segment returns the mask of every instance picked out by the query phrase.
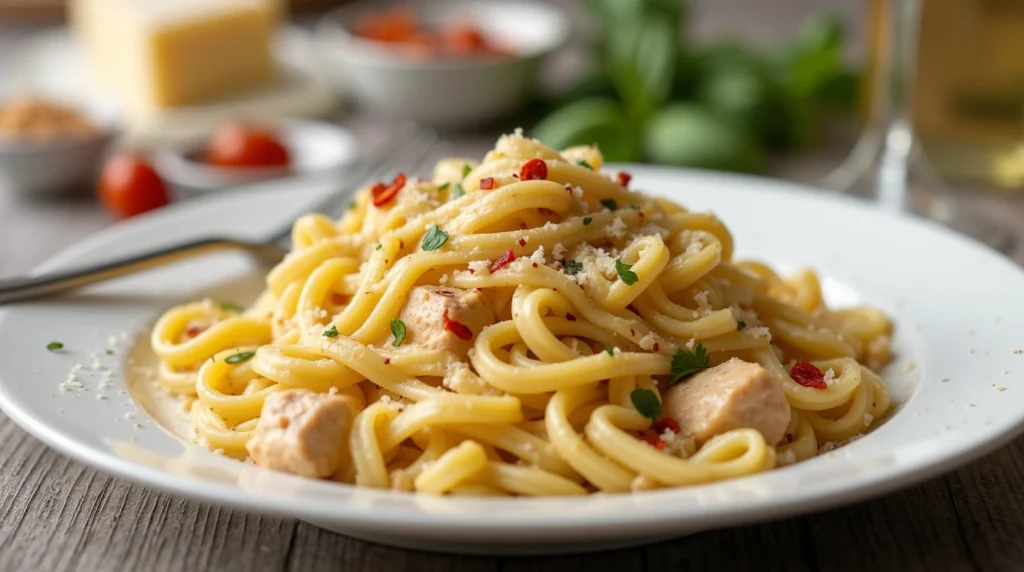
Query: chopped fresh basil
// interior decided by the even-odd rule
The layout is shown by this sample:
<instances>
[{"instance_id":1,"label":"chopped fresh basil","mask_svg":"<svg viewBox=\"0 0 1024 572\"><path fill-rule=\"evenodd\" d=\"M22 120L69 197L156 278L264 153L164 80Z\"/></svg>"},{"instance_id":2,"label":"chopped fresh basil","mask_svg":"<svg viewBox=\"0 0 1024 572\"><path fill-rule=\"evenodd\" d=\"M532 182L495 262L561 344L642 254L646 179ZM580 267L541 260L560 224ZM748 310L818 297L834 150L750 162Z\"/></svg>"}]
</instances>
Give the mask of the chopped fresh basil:
<instances>
[{"instance_id":1,"label":"chopped fresh basil","mask_svg":"<svg viewBox=\"0 0 1024 572\"><path fill-rule=\"evenodd\" d=\"M743 330L746 326L746 322L742 320L738 320L740 321L737 321L737 331Z\"/></svg>"},{"instance_id":2,"label":"chopped fresh basil","mask_svg":"<svg viewBox=\"0 0 1024 572\"><path fill-rule=\"evenodd\" d=\"M575 275L579 273L583 268L583 264L574 260L569 260L564 263L564 272L569 275Z\"/></svg>"},{"instance_id":3,"label":"chopped fresh basil","mask_svg":"<svg viewBox=\"0 0 1024 572\"><path fill-rule=\"evenodd\" d=\"M607 355L614 356L614 350L615 349L610 346L605 346L604 351L609 354Z\"/></svg>"},{"instance_id":4,"label":"chopped fresh basil","mask_svg":"<svg viewBox=\"0 0 1024 572\"><path fill-rule=\"evenodd\" d=\"M463 165L462 170L462 177L465 178L472 170L472 168L468 163Z\"/></svg>"},{"instance_id":5,"label":"chopped fresh basil","mask_svg":"<svg viewBox=\"0 0 1024 572\"><path fill-rule=\"evenodd\" d=\"M662 409L662 405L657 396L654 392L648 389L639 388L633 390L630 394L631 401L638 412L645 417L655 421L661 415Z\"/></svg>"},{"instance_id":6,"label":"chopped fresh basil","mask_svg":"<svg viewBox=\"0 0 1024 572\"><path fill-rule=\"evenodd\" d=\"M392 345L396 347L400 346L406 338L406 327L403 321L398 318L393 318L390 323L390 328L394 338Z\"/></svg>"},{"instance_id":7,"label":"chopped fresh basil","mask_svg":"<svg viewBox=\"0 0 1024 572\"><path fill-rule=\"evenodd\" d=\"M447 190L450 186L450 182L446 182L436 188L439 191L443 191Z\"/></svg>"},{"instance_id":8,"label":"chopped fresh basil","mask_svg":"<svg viewBox=\"0 0 1024 572\"><path fill-rule=\"evenodd\" d=\"M61 351L64 347L64 343L57 341L52 341L46 345L46 349L52 352Z\"/></svg>"},{"instance_id":9,"label":"chopped fresh basil","mask_svg":"<svg viewBox=\"0 0 1024 572\"><path fill-rule=\"evenodd\" d=\"M443 231L436 225L432 225L424 236L422 243L422 249L425 251L432 251L437 250L447 242L449 235L447 232Z\"/></svg>"},{"instance_id":10,"label":"chopped fresh basil","mask_svg":"<svg viewBox=\"0 0 1024 572\"><path fill-rule=\"evenodd\" d=\"M237 364L245 362L252 358L255 354L255 351L246 351L244 352L240 352L227 357L224 361L229 364Z\"/></svg>"},{"instance_id":11,"label":"chopped fresh basil","mask_svg":"<svg viewBox=\"0 0 1024 572\"><path fill-rule=\"evenodd\" d=\"M618 208L617 202L613 199L604 199L599 202L607 208L612 211L616 211Z\"/></svg>"},{"instance_id":12,"label":"chopped fresh basil","mask_svg":"<svg viewBox=\"0 0 1024 572\"><path fill-rule=\"evenodd\" d=\"M627 285L632 285L638 281L638 277L636 273L631 270L632 266L624 263L620 260L616 258L615 265L615 269L620 279Z\"/></svg>"},{"instance_id":13,"label":"chopped fresh basil","mask_svg":"<svg viewBox=\"0 0 1024 572\"><path fill-rule=\"evenodd\" d=\"M701 370L706 369L710 366L710 361L706 349L703 345L698 343L693 352L683 349L678 350L673 356L671 364L671 369L672 377L670 381L670 386L677 383L686 377Z\"/></svg>"},{"instance_id":14,"label":"chopped fresh basil","mask_svg":"<svg viewBox=\"0 0 1024 572\"><path fill-rule=\"evenodd\" d=\"M465 193L463 187L460 183L456 183L454 189L454 193L453 195L455 199L461 198Z\"/></svg>"},{"instance_id":15,"label":"chopped fresh basil","mask_svg":"<svg viewBox=\"0 0 1024 572\"><path fill-rule=\"evenodd\" d=\"M576 159L576 164L585 168L592 171L594 170L592 166L589 162L584 159Z\"/></svg>"},{"instance_id":16,"label":"chopped fresh basil","mask_svg":"<svg viewBox=\"0 0 1024 572\"><path fill-rule=\"evenodd\" d=\"M221 301L217 303L220 308L226 311L236 313L240 313L244 310L240 305L236 304L237 303Z\"/></svg>"},{"instance_id":17,"label":"chopped fresh basil","mask_svg":"<svg viewBox=\"0 0 1024 572\"><path fill-rule=\"evenodd\" d=\"M323 337L331 338L336 337L339 335L336 325L332 324L330 329L325 330L323 333Z\"/></svg>"},{"instance_id":18,"label":"chopped fresh basil","mask_svg":"<svg viewBox=\"0 0 1024 572\"><path fill-rule=\"evenodd\" d=\"M630 203L629 206L631 209L636 210L640 210L641 206L641 205L634 203Z\"/></svg>"},{"instance_id":19,"label":"chopped fresh basil","mask_svg":"<svg viewBox=\"0 0 1024 572\"><path fill-rule=\"evenodd\" d=\"M592 218L592 217L583 217L582 221L584 226L590 225L593 219Z\"/></svg>"}]
</instances>

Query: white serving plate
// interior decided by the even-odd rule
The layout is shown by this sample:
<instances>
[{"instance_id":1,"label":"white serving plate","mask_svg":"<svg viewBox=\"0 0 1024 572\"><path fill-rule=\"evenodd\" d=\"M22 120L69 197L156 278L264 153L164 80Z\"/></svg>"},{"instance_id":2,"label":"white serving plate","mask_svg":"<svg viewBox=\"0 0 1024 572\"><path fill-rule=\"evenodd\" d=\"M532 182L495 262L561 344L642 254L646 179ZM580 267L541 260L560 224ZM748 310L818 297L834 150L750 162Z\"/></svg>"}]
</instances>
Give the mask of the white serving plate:
<instances>
[{"instance_id":1,"label":"white serving plate","mask_svg":"<svg viewBox=\"0 0 1024 572\"><path fill-rule=\"evenodd\" d=\"M734 233L740 256L760 258L786 269L808 264L822 273L831 303L869 302L895 317L898 359L884 374L895 400L896 413L874 432L823 457L759 475L708 485L638 494L546 499L449 498L365 489L272 473L181 444L150 421L126 392L127 350L106 356L107 336L127 332L141 335L133 359L145 359L147 326L168 306L204 295L244 302L260 288L260 270L242 255L222 254L118 280L70 297L0 308L0 406L18 424L57 450L111 473L175 494L241 508L296 517L354 537L405 547L467 553L547 553L602 549L683 535L712 528L763 521L849 503L905 487L973 460L1016 435L1024 422L1024 354L1024 270L993 252L933 224L878 212L868 205L785 183L747 177L629 165L635 187L670 196L695 209L714 209ZM62 268L206 233L256 237L332 189L330 183L276 181L240 192L204 197L124 222L80 243L40 267L39 271ZM76 361L91 365L93 351L112 372L110 387L100 388L101 374L81 374L86 389L62 394L59 387ZM53 339L66 343L65 353L50 353L44 346Z\"/></svg>"}]
</instances>

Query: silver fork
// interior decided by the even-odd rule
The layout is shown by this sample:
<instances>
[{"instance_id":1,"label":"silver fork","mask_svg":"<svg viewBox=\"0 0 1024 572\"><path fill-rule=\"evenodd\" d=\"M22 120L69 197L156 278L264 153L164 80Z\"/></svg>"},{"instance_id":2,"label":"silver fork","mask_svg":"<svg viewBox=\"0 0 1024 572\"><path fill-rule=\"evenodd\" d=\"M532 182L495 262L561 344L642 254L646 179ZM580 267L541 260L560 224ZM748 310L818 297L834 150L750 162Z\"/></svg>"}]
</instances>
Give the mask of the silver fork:
<instances>
[{"instance_id":1,"label":"silver fork","mask_svg":"<svg viewBox=\"0 0 1024 572\"><path fill-rule=\"evenodd\" d=\"M278 230L261 240L255 241L243 240L227 236L211 236L156 249L126 257L79 268L8 280L0 281L0 305L9 303L52 295L95 283L142 271L211 252L227 250L243 250L268 263L279 262L290 249L290 231L294 221L289 221ZM401 129L385 143L375 159L365 162L346 178L337 191L310 206L308 212L322 212L336 219L346 207L343 199L370 181L383 180L399 169L415 172L423 167L437 138L432 131Z\"/></svg>"}]
</instances>

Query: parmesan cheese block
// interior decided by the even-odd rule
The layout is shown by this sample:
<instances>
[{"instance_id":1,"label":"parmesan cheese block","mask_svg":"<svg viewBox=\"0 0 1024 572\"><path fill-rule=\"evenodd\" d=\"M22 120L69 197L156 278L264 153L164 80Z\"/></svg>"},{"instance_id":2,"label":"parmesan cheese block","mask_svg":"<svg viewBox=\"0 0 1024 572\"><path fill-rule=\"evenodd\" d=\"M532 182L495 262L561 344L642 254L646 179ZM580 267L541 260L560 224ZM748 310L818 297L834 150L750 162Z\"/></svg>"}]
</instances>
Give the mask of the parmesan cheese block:
<instances>
[{"instance_id":1,"label":"parmesan cheese block","mask_svg":"<svg viewBox=\"0 0 1024 572\"><path fill-rule=\"evenodd\" d=\"M276 73L270 43L281 13L278 0L71 0L70 14L73 25L82 41L93 69L103 83L112 89L124 104L139 110L198 104L216 98L247 90L270 82Z\"/></svg>"}]
</instances>

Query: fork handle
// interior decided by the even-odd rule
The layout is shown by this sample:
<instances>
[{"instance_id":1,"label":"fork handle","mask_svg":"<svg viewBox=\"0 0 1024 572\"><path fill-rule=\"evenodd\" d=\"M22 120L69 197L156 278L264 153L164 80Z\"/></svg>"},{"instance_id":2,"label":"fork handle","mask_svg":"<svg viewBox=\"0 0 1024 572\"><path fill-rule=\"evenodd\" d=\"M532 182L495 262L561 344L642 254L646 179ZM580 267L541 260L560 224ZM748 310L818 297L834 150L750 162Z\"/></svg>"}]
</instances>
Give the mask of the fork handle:
<instances>
[{"instance_id":1,"label":"fork handle","mask_svg":"<svg viewBox=\"0 0 1024 572\"><path fill-rule=\"evenodd\" d=\"M282 252L279 248L267 244L249 243L235 240L216 238L209 238L179 244L89 266L10 280L0 281L0 305L47 296L67 291L98 282L103 281L215 251L232 250L247 250L259 256L271 259L280 259Z\"/></svg>"}]
</instances>

